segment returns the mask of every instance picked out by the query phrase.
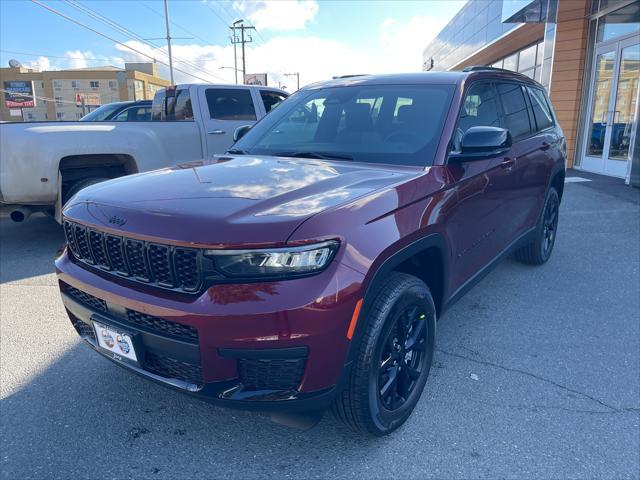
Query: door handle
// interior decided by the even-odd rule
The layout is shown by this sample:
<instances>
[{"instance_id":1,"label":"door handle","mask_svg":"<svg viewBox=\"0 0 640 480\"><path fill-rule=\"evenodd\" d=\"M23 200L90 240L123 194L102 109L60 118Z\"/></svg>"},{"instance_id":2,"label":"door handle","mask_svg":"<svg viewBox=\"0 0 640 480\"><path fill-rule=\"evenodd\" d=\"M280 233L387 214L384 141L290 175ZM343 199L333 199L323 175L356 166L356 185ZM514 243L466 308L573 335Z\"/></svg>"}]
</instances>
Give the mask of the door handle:
<instances>
[{"instance_id":1,"label":"door handle","mask_svg":"<svg viewBox=\"0 0 640 480\"><path fill-rule=\"evenodd\" d=\"M220 129L216 129L216 130L209 131L206 133L210 134L217 135L225 134L225 131Z\"/></svg>"},{"instance_id":2,"label":"door handle","mask_svg":"<svg viewBox=\"0 0 640 480\"><path fill-rule=\"evenodd\" d=\"M551 144L545 141L541 143L540 149L544 151L548 150L551 146Z\"/></svg>"},{"instance_id":3,"label":"door handle","mask_svg":"<svg viewBox=\"0 0 640 480\"><path fill-rule=\"evenodd\" d=\"M513 158L505 157L501 163L500 162L500 167L508 171L512 170L512 169L515 164L515 159Z\"/></svg>"}]
</instances>

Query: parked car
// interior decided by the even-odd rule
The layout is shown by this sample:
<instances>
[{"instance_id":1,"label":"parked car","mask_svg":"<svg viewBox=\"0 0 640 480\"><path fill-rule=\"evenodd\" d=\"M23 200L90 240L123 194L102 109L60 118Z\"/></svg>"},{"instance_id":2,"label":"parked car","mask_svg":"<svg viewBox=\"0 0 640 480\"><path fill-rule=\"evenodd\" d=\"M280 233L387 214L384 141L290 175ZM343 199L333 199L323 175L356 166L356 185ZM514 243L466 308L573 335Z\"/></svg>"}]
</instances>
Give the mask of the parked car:
<instances>
[{"instance_id":1,"label":"parked car","mask_svg":"<svg viewBox=\"0 0 640 480\"><path fill-rule=\"evenodd\" d=\"M217 85L193 84L167 88L156 92L152 106L152 122L120 121L119 116L107 122L102 121L9 123L0 125L0 210L8 213L14 221L24 221L34 211L50 212L59 220L61 206L82 188L105 180L185 162L200 160L216 153L223 153L233 142L233 132L239 125L250 124L267 114L277 102L287 97L287 92L272 88L243 85ZM120 114L129 116L136 113L125 108Z\"/></svg>"},{"instance_id":2,"label":"parked car","mask_svg":"<svg viewBox=\"0 0 640 480\"><path fill-rule=\"evenodd\" d=\"M78 335L93 349L123 367L155 381L221 405L281 412L319 412L331 406L339 419L358 430L380 436L395 430L410 416L426 384L433 356L437 319L500 260L513 251L524 264L541 265L549 259L554 245L565 176L565 140L542 85L520 74L491 68L475 68L460 72L370 76L329 81L304 88L245 133L226 155L106 182L82 190L63 209L67 248L55 262L63 301Z\"/></svg>"},{"instance_id":3,"label":"parked car","mask_svg":"<svg viewBox=\"0 0 640 480\"><path fill-rule=\"evenodd\" d=\"M151 121L151 114L152 100L141 100L135 101L115 102L103 105L90 112L79 120L81 121L135 121Z\"/></svg>"}]
</instances>

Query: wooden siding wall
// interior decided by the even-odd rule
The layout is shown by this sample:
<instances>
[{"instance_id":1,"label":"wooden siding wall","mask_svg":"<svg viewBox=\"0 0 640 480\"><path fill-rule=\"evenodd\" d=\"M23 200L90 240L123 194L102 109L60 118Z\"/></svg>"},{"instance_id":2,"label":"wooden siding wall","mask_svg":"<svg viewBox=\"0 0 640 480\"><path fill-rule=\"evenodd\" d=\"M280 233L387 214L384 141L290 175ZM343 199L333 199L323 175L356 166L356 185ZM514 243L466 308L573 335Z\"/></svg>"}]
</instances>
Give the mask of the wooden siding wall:
<instances>
[{"instance_id":1,"label":"wooden siding wall","mask_svg":"<svg viewBox=\"0 0 640 480\"><path fill-rule=\"evenodd\" d=\"M560 0L558 6L558 17L550 89L550 97L562 128L563 128L567 141L568 167L573 166L576 154L575 149L579 133L578 129L580 109L582 94L582 86L585 69L588 31L589 0Z\"/></svg>"}]
</instances>

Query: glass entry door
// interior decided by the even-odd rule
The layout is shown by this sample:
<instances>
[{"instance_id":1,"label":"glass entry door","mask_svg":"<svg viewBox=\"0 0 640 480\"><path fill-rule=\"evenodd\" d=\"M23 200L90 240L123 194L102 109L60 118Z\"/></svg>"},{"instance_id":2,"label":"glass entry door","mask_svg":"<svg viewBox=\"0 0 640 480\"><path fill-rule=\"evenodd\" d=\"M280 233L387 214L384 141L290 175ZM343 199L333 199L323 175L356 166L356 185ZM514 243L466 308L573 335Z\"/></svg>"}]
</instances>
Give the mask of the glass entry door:
<instances>
[{"instance_id":1,"label":"glass entry door","mask_svg":"<svg viewBox=\"0 0 640 480\"><path fill-rule=\"evenodd\" d=\"M640 37L636 36L624 40L596 48L592 87L590 92L589 115L585 127L585 145L581 166L584 170L625 178L631 154L630 150L636 128L639 83L640 79Z\"/></svg>"}]
</instances>

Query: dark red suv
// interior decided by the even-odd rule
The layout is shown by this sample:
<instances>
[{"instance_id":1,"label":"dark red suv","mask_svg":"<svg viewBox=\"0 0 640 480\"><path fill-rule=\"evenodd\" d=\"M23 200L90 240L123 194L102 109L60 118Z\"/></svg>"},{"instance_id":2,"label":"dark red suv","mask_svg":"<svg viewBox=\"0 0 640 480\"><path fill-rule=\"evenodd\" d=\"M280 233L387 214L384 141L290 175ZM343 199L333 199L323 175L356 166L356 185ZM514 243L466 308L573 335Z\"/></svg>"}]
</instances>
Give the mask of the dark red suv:
<instances>
[{"instance_id":1,"label":"dark red suv","mask_svg":"<svg viewBox=\"0 0 640 480\"><path fill-rule=\"evenodd\" d=\"M352 77L316 84L298 91L251 129L241 127L235 134L240 137L230 152L204 161L108 181L82 190L66 206L63 218L68 247L56 262L62 297L72 323L83 339L97 352L140 375L223 405L283 412L322 411L331 406L338 417L356 429L378 435L393 431L409 417L426 383L433 355L437 317L506 255L513 251L519 260L536 266L547 261L554 245L565 174L565 141L543 87L521 74L482 67L459 72Z\"/></svg>"}]
</instances>

